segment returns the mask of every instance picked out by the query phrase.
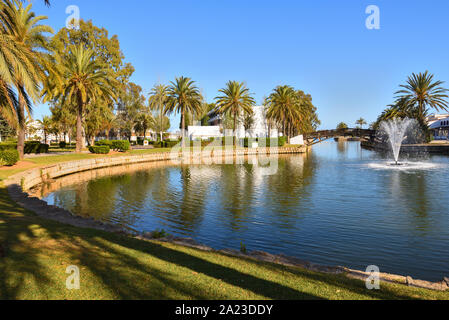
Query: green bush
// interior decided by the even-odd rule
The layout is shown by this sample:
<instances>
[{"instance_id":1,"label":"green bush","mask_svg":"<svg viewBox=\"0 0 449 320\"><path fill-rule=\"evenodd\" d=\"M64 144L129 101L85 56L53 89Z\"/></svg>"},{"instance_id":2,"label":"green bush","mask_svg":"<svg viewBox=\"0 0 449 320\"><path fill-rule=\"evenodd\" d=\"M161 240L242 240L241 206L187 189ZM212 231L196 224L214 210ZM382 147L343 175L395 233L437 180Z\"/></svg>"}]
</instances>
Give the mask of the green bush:
<instances>
[{"instance_id":1,"label":"green bush","mask_svg":"<svg viewBox=\"0 0 449 320\"><path fill-rule=\"evenodd\" d=\"M61 141L60 143L59 141L59 146L61 149L65 149L67 147L67 143L65 141Z\"/></svg>"},{"instance_id":2,"label":"green bush","mask_svg":"<svg viewBox=\"0 0 449 320\"><path fill-rule=\"evenodd\" d=\"M16 164L19 160L19 154L17 150L11 149L7 149L9 150L4 150L0 151L0 163L1 165L12 166Z\"/></svg>"},{"instance_id":3,"label":"green bush","mask_svg":"<svg viewBox=\"0 0 449 320\"><path fill-rule=\"evenodd\" d=\"M90 146L89 149L90 152L96 154L107 154L111 151L110 150L109 146L103 145L101 146Z\"/></svg>"},{"instance_id":4,"label":"green bush","mask_svg":"<svg viewBox=\"0 0 449 320\"><path fill-rule=\"evenodd\" d=\"M95 142L95 145L98 146L107 146L111 148L112 148L112 145L113 141L109 140L102 140Z\"/></svg>"},{"instance_id":5,"label":"green bush","mask_svg":"<svg viewBox=\"0 0 449 320\"><path fill-rule=\"evenodd\" d=\"M39 151L41 143L38 141L30 141L25 143L24 152L26 154L37 154Z\"/></svg>"},{"instance_id":6,"label":"green bush","mask_svg":"<svg viewBox=\"0 0 449 320\"><path fill-rule=\"evenodd\" d=\"M39 154L48 153L49 149L50 146L47 144L40 144L38 151Z\"/></svg>"},{"instance_id":7,"label":"green bush","mask_svg":"<svg viewBox=\"0 0 449 320\"><path fill-rule=\"evenodd\" d=\"M26 154L35 154L48 153L49 147L49 145L47 144L42 144L38 141L30 141L25 143L24 152Z\"/></svg>"},{"instance_id":8,"label":"green bush","mask_svg":"<svg viewBox=\"0 0 449 320\"><path fill-rule=\"evenodd\" d=\"M7 142L3 143L0 143L0 151L8 150L12 150L17 149L17 143L11 142Z\"/></svg>"},{"instance_id":9,"label":"green bush","mask_svg":"<svg viewBox=\"0 0 449 320\"><path fill-rule=\"evenodd\" d=\"M116 140L112 141L112 148L117 151L124 152L130 150L130 142L126 140Z\"/></svg>"},{"instance_id":10,"label":"green bush","mask_svg":"<svg viewBox=\"0 0 449 320\"><path fill-rule=\"evenodd\" d=\"M108 146L110 149L122 152L126 152L126 151L130 150L131 145L129 141L127 140L100 140L95 143L96 146Z\"/></svg>"}]
</instances>

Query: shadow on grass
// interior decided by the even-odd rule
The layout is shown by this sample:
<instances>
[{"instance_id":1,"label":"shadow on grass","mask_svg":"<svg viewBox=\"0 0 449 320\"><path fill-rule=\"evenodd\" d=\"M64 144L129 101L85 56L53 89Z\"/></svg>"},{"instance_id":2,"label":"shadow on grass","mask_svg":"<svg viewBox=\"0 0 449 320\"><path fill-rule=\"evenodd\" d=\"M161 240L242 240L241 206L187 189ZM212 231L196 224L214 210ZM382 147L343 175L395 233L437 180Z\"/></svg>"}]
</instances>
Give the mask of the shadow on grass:
<instances>
[{"instance_id":1,"label":"shadow on grass","mask_svg":"<svg viewBox=\"0 0 449 320\"><path fill-rule=\"evenodd\" d=\"M0 299L30 298L43 299L63 299L67 298L84 299L112 298L117 299L242 299L258 297L273 299L321 299L320 287L329 290L328 295L332 299L332 290L343 290L349 294L378 299L409 299L413 296L398 293L387 288L377 291L367 291L363 282L342 277L309 272L298 268L293 268L247 259L236 260L229 256L201 252L194 249L173 249L161 244L133 239L114 234L93 230L75 228L39 218L15 205L10 199L5 189L0 188L0 242L6 249L5 257L0 257ZM60 266L61 260L81 266L82 290L78 293L69 293L65 288L65 275ZM304 282L317 287L314 294L304 292L301 288ZM283 284L282 274L298 279L298 283ZM241 264L246 268L234 268L223 265L236 263ZM59 266L61 270L57 271L55 266Z\"/></svg>"}]
</instances>

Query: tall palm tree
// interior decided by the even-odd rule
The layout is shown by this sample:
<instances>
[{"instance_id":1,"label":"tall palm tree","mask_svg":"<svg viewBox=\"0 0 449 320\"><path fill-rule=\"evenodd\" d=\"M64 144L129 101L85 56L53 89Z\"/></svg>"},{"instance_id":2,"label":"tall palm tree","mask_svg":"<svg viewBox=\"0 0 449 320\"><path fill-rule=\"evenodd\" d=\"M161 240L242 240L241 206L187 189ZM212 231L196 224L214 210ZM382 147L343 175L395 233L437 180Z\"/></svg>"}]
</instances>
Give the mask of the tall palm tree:
<instances>
[{"instance_id":1,"label":"tall palm tree","mask_svg":"<svg viewBox=\"0 0 449 320\"><path fill-rule=\"evenodd\" d=\"M85 145L83 131L83 126L82 121L87 105L100 100L107 103L117 98L114 90L118 85L117 81L112 77L111 70L98 62L94 57L94 52L81 45L70 47L68 56L63 58L57 57L58 63L61 67L61 78L63 79L61 84L48 85L44 97L49 100L59 96L62 96L61 103L63 104L67 101L76 106L76 115L77 119L76 126L77 135L76 144L76 152L80 153Z\"/></svg>"},{"instance_id":2,"label":"tall palm tree","mask_svg":"<svg viewBox=\"0 0 449 320\"><path fill-rule=\"evenodd\" d=\"M363 126L367 124L366 120L362 118L361 118L356 121L356 125L360 128L363 129Z\"/></svg>"},{"instance_id":3,"label":"tall palm tree","mask_svg":"<svg viewBox=\"0 0 449 320\"><path fill-rule=\"evenodd\" d=\"M45 144L47 144L47 140L48 134L52 132L54 129L54 124L52 120L49 116L44 116L42 120L38 120L38 122L44 134L44 138Z\"/></svg>"},{"instance_id":4,"label":"tall palm tree","mask_svg":"<svg viewBox=\"0 0 449 320\"><path fill-rule=\"evenodd\" d=\"M396 92L397 98L397 103L401 105L403 109L407 111L413 108L417 108L418 116L418 120L424 123L425 121L425 115L427 107L433 108L438 111L443 110L448 112L448 104L446 100L449 96L446 94L449 90L441 86L444 82L434 80L434 75L427 72L417 74L413 73L408 79L406 85L399 85L402 89Z\"/></svg>"},{"instance_id":5,"label":"tall palm tree","mask_svg":"<svg viewBox=\"0 0 449 320\"><path fill-rule=\"evenodd\" d=\"M237 118L243 113L252 115L253 111L252 106L255 105L255 101L251 94L249 90L243 82L229 81L224 88L218 91L224 95L219 96L215 98L217 105L218 112L222 114L229 114L233 116L234 145L236 145L236 130Z\"/></svg>"},{"instance_id":6,"label":"tall palm tree","mask_svg":"<svg viewBox=\"0 0 449 320\"><path fill-rule=\"evenodd\" d=\"M150 92L149 105L150 109L158 111L158 123L159 121L158 127L163 128L166 104L168 99L169 91L169 87L163 84L159 84L154 86ZM161 142L163 139L163 133L161 130L160 135Z\"/></svg>"},{"instance_id":7,"label":"tall palm tree","mask_svg":"<svg viewBox=\"0 0 449 320\"><path fill-rule=\"evenodd\" d=\"M166 112L170 113L175 112L181 113L182 146L184 147L185 143L185 122L187 113L194 114L201 110L203 98L199 90L194 81L187 77L175 78L175 82L171 82L171 83L168 89L168 95L166 108Z\"/></svg>"},{"instance_id":8,"label":"tall palm tree","mask_svg":"<svg viewBox=\"0 0 449 320\"><path fill-rule=\"evenodd\" d=\"M30 63L32 67L29 77L18 77L14 84L17 88L19 105L18 116L19 120L18 135L18 151L21 158L23 158L25 133L24 123L25 115L25 109L30 116L32 114L30 98L35 102L39 99L38 85L44 76L44 65L48 70L49 66L47 62L48 55L44 51L48 49L48 38L43 34L48 33L52 34L54 30L50 27L45 25L41 25L40 22L48 18L45 16L36 16L32 10L32 4L28 4L25 8L21 1L16 1L4 0L4 6L0 12L1 19L3 20L3 31L12 37L16 43L22 45L24 49L28 51L30 56Z\"/></svg>"},{"instance_id":9,"label":"tall palm tree","mask_svg":"<svg viewBox=\"0 0 449 320\"><path fill-rule=\"evenodd\" d=\"M274 120L282 125L282 130L285 137L286 135L289 140L290 136L290 130L295 123L300 120L300 104L298 100L298 97L294 88L290 86L279 86L273 90L273 91L267 99L268 106L267 115L268 118Z\"/></svg>"},{"instance_id":10,"label":"tall palm tree","mask_svg":"<svg viewBox=\"0 0 449 320\"><path fill-rule=\"evenodd\" d=\"M18 79L26 79L25 84L28 85L32 85L28 89L34 90L36 83L33 74L32 54L21 44L16 42L10 35L5 34L4 23L0 15L0 111L5 119L12 128L17 128L20 121L18 111L18 101L16 92L13 88L14 84L18 82ZM5 6L5 2L0 2L0 14Z\"/></svg>"}]
</instances>

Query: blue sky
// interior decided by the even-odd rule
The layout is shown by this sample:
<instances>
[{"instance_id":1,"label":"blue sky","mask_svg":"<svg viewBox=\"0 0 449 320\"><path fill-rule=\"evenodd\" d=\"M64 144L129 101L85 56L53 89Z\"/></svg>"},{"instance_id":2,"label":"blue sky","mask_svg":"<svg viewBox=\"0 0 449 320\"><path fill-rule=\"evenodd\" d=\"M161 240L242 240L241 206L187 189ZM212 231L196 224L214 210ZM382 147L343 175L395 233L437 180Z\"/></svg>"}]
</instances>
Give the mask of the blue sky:
<instances>
[{"instance_id":1,"label":"blue sky","mask_svg":"<svg viewBox=\"0 0 449 320\"><path fill-rule=\"evenodd\" d=\"M209 102L213 99L228 80L244 81L254 94L258 104L278 85L288 84L311 94L318 109L323 129L334 128L341 120L352 126L361 116L371 123L385 107L393 101L394 93L412 72L430 70L438 80L449 81L449 0L414 1L408 0L367 1L341 0L288 1L284 0L174 0L170 1L132 0L53 0L50 8L45 7L42 0L34 0L34 12L50 17L48 23L56 30L64 26L67 17L65 10L68 5L77 5L80 9L81 17L109 30L110 35L117 34L127 61L133 64L136 70L131 80L144 88L146 94L156 82L168 82L181 75L194 78ZM380 30L368 30L364 24L368 15L364 12L368 5L377 5L380 10ZM35 108L35 119L49 113L48 107L42 105ZM172 128L178 127L179 121L173 116Z\"/></svg>"}]
</instances>

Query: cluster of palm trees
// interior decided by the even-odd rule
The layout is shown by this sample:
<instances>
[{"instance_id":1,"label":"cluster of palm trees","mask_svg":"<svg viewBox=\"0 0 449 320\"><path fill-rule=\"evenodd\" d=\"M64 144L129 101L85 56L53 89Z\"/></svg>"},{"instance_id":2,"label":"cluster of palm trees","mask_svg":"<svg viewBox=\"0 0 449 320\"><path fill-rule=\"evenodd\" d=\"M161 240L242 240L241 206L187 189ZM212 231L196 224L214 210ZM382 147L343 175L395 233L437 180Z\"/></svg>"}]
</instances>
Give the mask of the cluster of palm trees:
<instances>
[{"instance_id":1,"label":"cluster of palm trees","mask_svg":"<svg viewBox=\"0 0 449 320\"><path fill-rule=\"evenodd\" d=\"M281 128L283 135L289 139L296 134L311 132L316 130L320 123L316 112L317 108L313 105L311 95L305 94L303 91L294 89L292 86L284 85L276 87L266 100L265 104L267 105L267 118L279 128Z\"/></svg>"},{"instance_id":2,"label":"cluster of palm trees","mask_svg":"<svg viewBox=\"0 0 449 320\"><path fill-rule=\"evenodd\" d=\"M442 86L445 82L434 79L434 75L426 71L417 74L413 73L408 78L404 85L400 85L400 89L394 94L396 95L395 102L382 112L373 126L376 129L382 121L398 117L401 118L411 118L416 119L424 130L428 129L426 119L431 109L438 111L449 111L448 101L447 103L449 89Z\"/></svg>"},{"instance_id":3,"label":"cluster of palm trees","mask_svg":"<svg viewBox=\"0 0 449 320\"><path fill-rule=\"evenodd\" d=\"M39 101L41 84L52 69L49 58L48 34L54 33L51 28L39 23L48 18L44 16L36 16L31 10L31 4L25 6L22 1L6 0L0 0L0 111L3 117L11 127L17 128L18 136L18 151L21 158L23 158L26 117L26 112L32 113L32 103Z\"/></svg>"},{"instance_id":4,"label":"cluster of palm trees","mask_svg":"<svg viewBox=\"0 0 449 320\"><path fill-rule=\"evenodd\" d=\"M238 124L243 122L247 128L252 126L253 107L256 101L250 91L243 82L229 81L216 98L214 104L207 104L195 82L189 77L178 77L168 85L158 84L151 90L148 105L143 106L141 88L136 85L131 86L132 96L131 103L135 108L127 108L125 94L132 83L117 76L117 71L108 59L100 59L101 53L97 52L90 46L76 38L65 40L56 45L51 36L55 31L42 23L47 17L34 15L31 4L25 5L21 0L0 0L0 116L13 128L17 129L18 137L18 149L21 159L23 155L27 120L32 116L32 105L39 101L50 102L53 117L42 119L41 124L45 132L76 132L76 151L80 153L85 145L86 137L92 138L100 132L109 132L119 127L118 120L123 120L121 124L145 135L149 127L158 132L161 140L169 122L167 116L178 112L181 116L180 130L185 141L185 128L195 120L204 120L210 110L214 109L231 121L235 137ZM281 128L282 132L289 137L300 132L313 131L319 123L311 96L287 86L281 86L276 88L266 101L267 115L271 127ZM112 111L114 104L123 107L114 115ZM128 117L122 115L128 113Z\"/></svg>"},{"instance_id":5,"label":"cluster of palm trees","mask_svg":"<svg viewBox=\"0 0 449 320\"><path fill-rule=\"evenodd\" d=\"M217 113L231 120L235 145L237 141L236 136L238 124L242 123L248 130L253 124L253 106L257 103L248 87L243 82L235 81L228 81L224 88L220 89L213 105L205 103L199 89L191 78L181 77L167 85L157 85L151 90L150 105L159 110L160 115L176 112L181 114L181 125L182 139L185 140L186 118L190 116L199 120L203 118L207 112L214 108ZM279 86L273 90L272 94L265 100L266 115L271 127L280 128L285 137L290 137L296 134L314 131L320 123L311 96L289 86Z\"/></svg>"}]
</instances>

